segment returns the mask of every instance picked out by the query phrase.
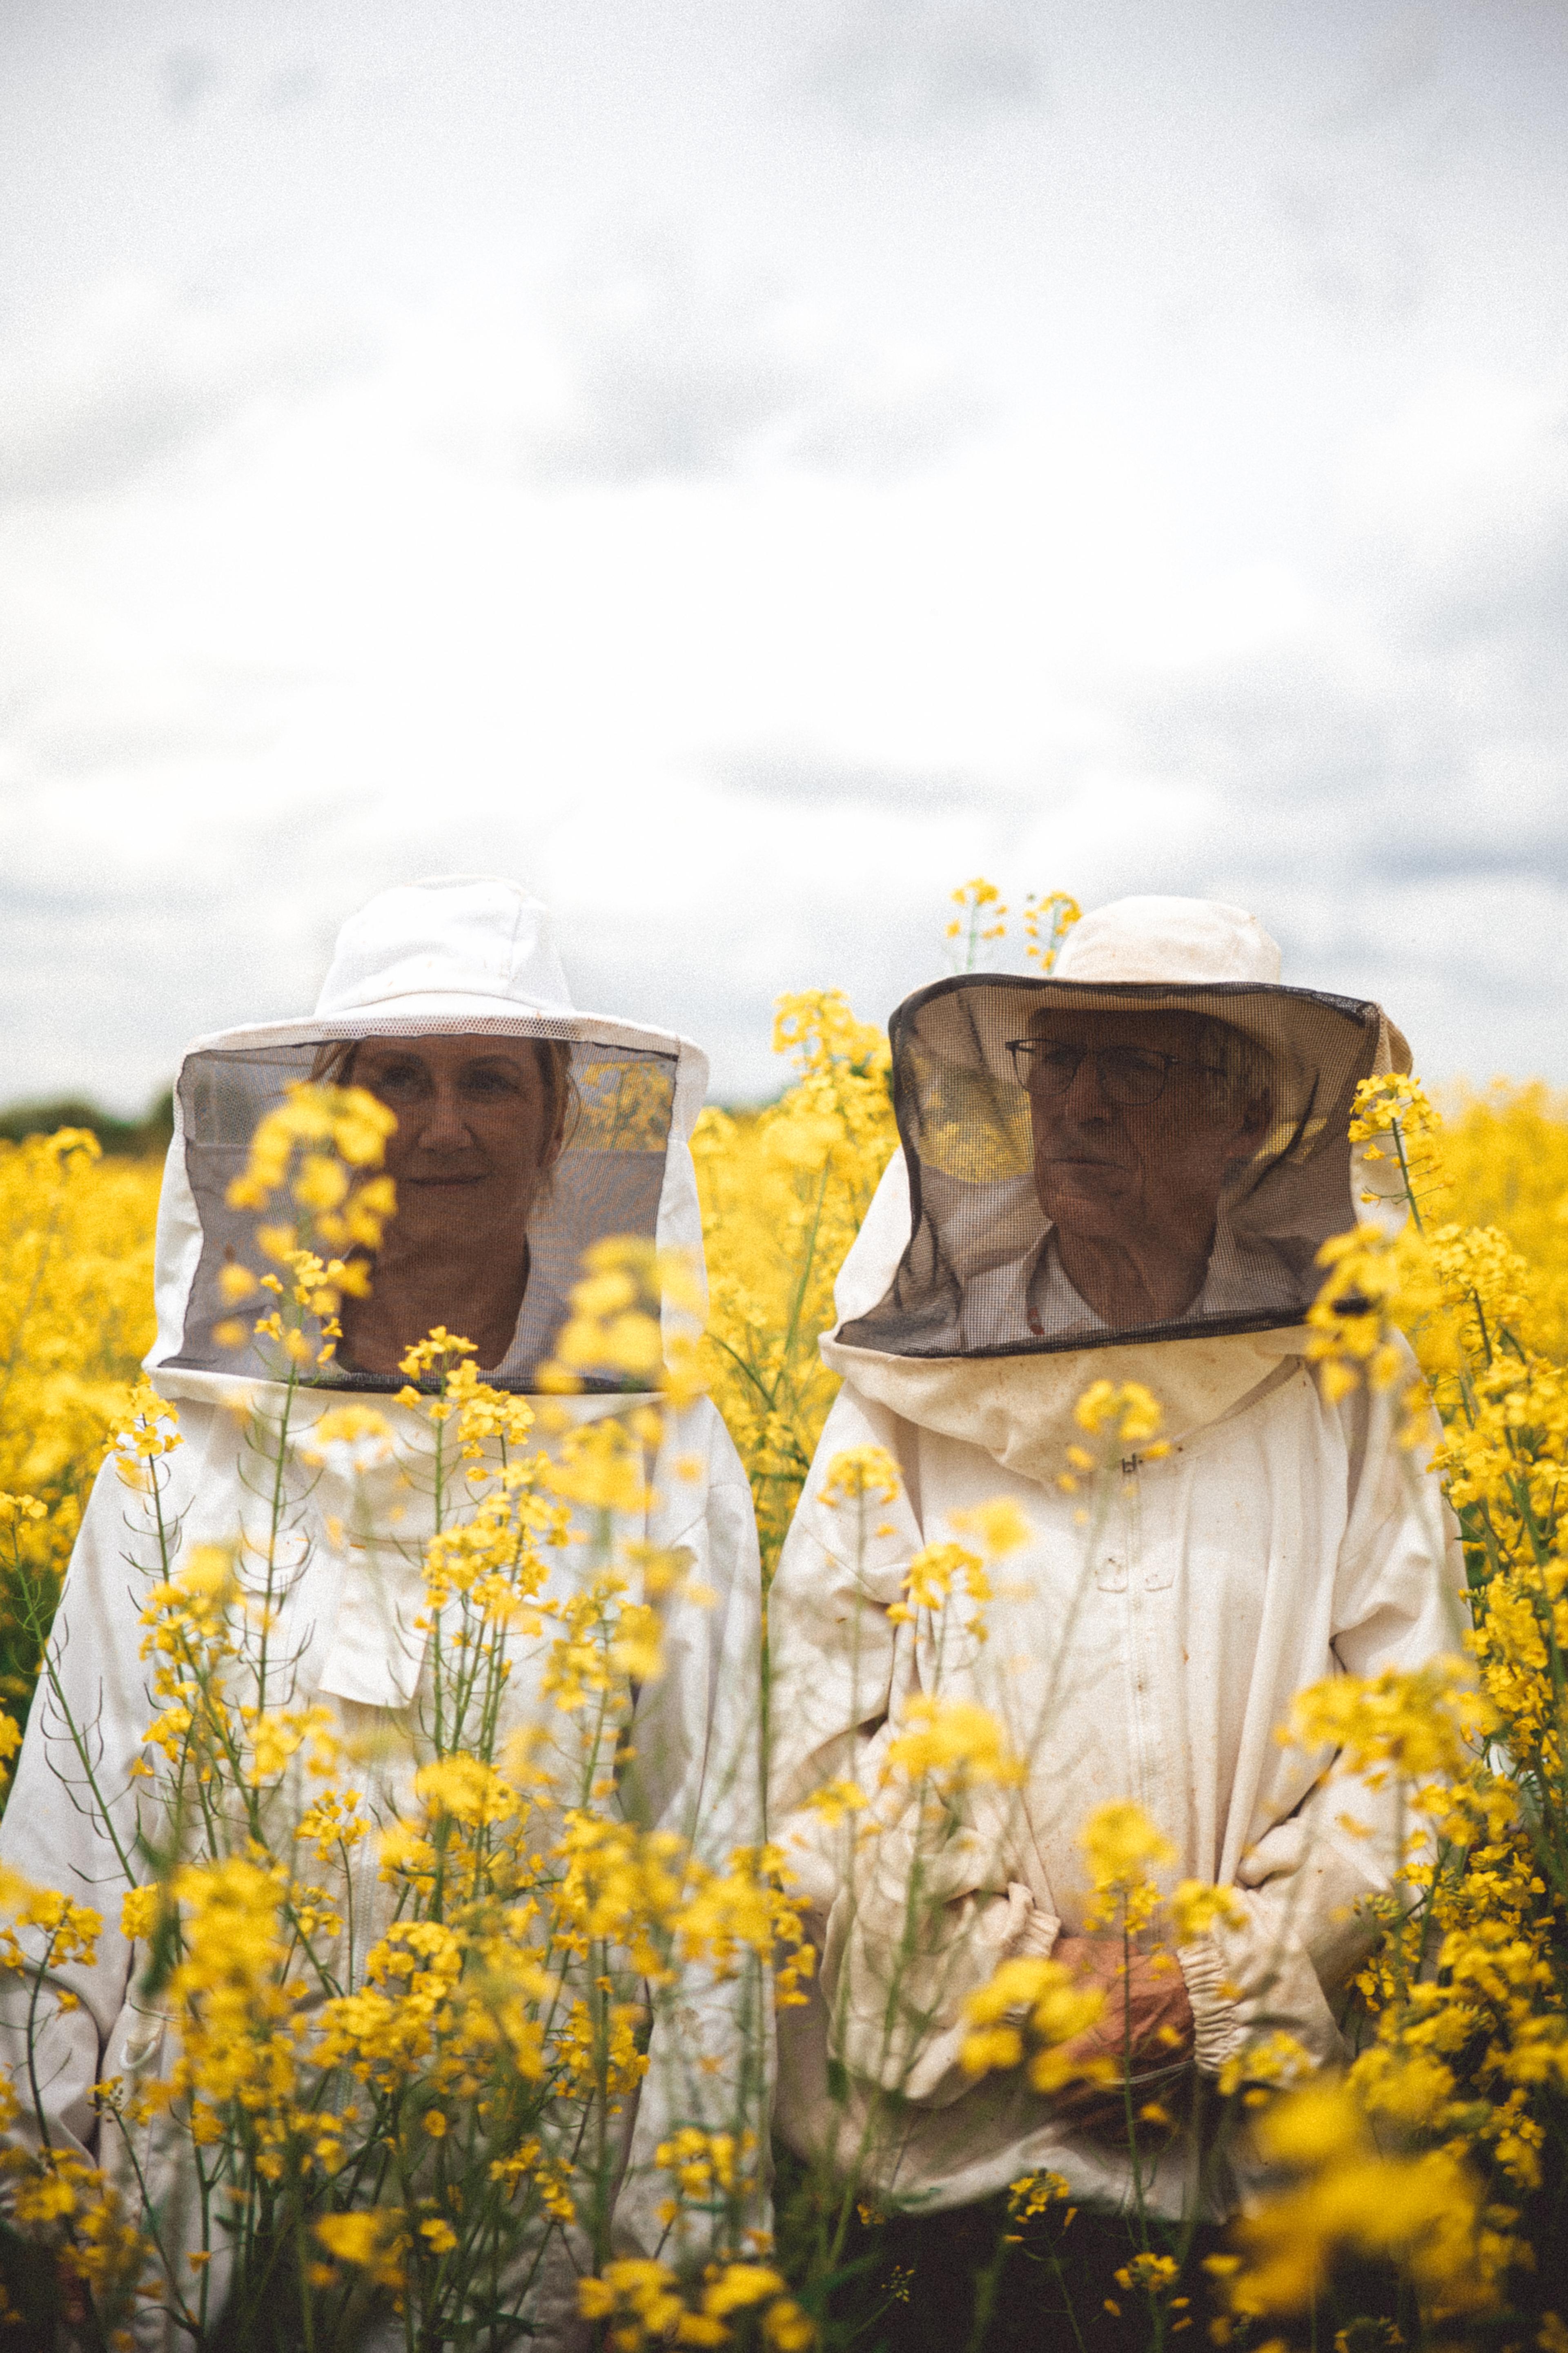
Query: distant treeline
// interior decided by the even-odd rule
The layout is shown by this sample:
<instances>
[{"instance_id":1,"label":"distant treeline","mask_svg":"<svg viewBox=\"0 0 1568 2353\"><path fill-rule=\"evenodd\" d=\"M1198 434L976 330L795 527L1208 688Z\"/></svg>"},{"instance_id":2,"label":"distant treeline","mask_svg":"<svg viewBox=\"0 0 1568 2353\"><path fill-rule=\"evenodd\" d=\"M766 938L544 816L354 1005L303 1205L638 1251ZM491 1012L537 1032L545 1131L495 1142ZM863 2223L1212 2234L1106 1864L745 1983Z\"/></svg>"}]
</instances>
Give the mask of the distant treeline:
<instances>
[{"instance_id":1,"label":"distant treeline","mask_svg":"<svg viewBox=\"0 0 1568 2353\"><path fill-rule=\"evenodd\" d=\"M142 1157L163 1155L173 1134L173 1097L167 1090L157 1098L141 1121L123 1119L105 1112L90 1103L75 1097L16 1104L0 1111L0 1139L20 1142L29 1135L53 1133L63 1127L87 1128L95 1134L105 1154Z\"/></svg>"},{"instance_id":2,"label":"distant treeline","mask_svg":"<svg viewBox=\"0 0 1568 2353\"><path fill-rule=\"evenodd\" d=\"M163 1156L173 1134L173 1096L167 1090L157 1097L141 1121L127 1120L107 1113L85 1099L68 1097L17 1104L0 1110L0 1141L20 1142L29 1135L54 1133L63 1127L89 1128L106 1154L137 1157ZM750 1101L720 1105L730 1115L749 1119L766 1104Z\"/></svg>"}]
</instances>

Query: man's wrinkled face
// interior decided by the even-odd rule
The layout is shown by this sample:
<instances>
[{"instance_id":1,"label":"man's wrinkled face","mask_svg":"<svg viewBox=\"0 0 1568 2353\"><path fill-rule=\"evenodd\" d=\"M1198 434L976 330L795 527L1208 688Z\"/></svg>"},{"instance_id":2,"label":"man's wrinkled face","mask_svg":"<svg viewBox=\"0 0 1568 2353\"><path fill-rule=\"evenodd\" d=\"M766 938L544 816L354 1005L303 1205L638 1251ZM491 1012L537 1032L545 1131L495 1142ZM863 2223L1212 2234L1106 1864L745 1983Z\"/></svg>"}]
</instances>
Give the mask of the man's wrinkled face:
<instances>
[{"instance_id":1,"label":"man's wrinkled face","mask_svg":"<svg viewBox=\"0 0 1568 2353\"><path fill-rule=\"evenodd\" d=\"M1265 1101L1245 1102L1242 1089L1228 1087L1211 1050L1204 1057L1205 1025L1196 1016L1136 1010L1079 1012L1063 1007L1036 1015L1030 1025L1029 1092L1036 1188L1042 1209L1064 1235L1136 1247L1139 1240L1202 1240L1211 1231L1222 1187L1236 1163L1255 1151L1268 1116Z\"/></svg>"},{"instance_id":2,"label":"man's wrinkled face","mask_svg":"<svg viewBox=\"0 0 1568 2353\"><path fill-rule=\"evenodd\" d=\"M445 1214L481 1222L501 1214L524 1216L560 1146L559 1130L552 1130L547 1086L530 1041L474 1035L365 1039L353 1057L353 1082L366 1087L396 1115L397 1128L387 1143L384 1166L396 1185L399 1227L426 1227Z\"/></svg>"}]
</instances>

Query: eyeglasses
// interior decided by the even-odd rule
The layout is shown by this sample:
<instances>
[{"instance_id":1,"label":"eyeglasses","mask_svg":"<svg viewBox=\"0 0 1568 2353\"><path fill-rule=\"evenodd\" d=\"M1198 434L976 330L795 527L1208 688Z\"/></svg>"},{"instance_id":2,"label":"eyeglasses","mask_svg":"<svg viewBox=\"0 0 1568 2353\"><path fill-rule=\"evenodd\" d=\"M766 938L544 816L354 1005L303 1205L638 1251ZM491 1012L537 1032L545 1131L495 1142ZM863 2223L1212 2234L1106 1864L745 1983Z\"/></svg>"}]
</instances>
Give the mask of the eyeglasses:
<instances>
[{"instance_id":1,"label":"eyeglasses","mask_svg":"<svg viewBox=\"0 0 1568 2353\"><path fill-rule=\"evenodd\" d=\"M1226 1075L1222 1069L1155 1050L1129 1045L1113 1045L1091 1050L1100 1089L1109 1101L1121 1107L1142 1107L1156 1102L1163 1092L1172 1071L1179 1067L1197 1071L1211 1082L1223 1082ZM1048 1096L1064 1096L1070 1088L1084 1060L1091 1055L1090 1048L1037 1039L1024 1039L1005 1041L1021 1085Z\"/></svg>"}]
</instances>

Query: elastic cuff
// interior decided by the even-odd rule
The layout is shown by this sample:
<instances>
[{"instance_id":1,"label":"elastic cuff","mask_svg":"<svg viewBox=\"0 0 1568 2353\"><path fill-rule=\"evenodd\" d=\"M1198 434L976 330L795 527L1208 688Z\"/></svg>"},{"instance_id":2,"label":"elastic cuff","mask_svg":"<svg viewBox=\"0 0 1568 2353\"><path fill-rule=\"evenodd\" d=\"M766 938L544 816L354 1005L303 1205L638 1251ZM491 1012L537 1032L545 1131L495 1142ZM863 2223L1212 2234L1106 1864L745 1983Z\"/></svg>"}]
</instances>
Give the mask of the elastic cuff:
<instances>
[{"instance_id":1,"label":"elastic cuff","mask_svg":"<svg viewBox=\"0 0 1568 2353\"><path fill-rule=\"evenodd\" d=\"M1049 1958L1059 1936L1061 1926L1059 1919L1036 1905L1030 1912L1009 1957Z\"/></svg>"},{"instance_id":2,"label":"elastic cuff","mask_svg":"<svg viewBox=\"0 0 1568 2353\"><path fill-rule=\"evenodd\" d=\"M1243 2036L1236 2001L1225 1989L1225 1970L1219 1952L1211 1939L1205 1938L1177 1948L1176 1957L1184 1975L1194 2025L1194 2058L1200 2073L1215 2076L1240 2045Z\"/></svg>"}]
</instances>

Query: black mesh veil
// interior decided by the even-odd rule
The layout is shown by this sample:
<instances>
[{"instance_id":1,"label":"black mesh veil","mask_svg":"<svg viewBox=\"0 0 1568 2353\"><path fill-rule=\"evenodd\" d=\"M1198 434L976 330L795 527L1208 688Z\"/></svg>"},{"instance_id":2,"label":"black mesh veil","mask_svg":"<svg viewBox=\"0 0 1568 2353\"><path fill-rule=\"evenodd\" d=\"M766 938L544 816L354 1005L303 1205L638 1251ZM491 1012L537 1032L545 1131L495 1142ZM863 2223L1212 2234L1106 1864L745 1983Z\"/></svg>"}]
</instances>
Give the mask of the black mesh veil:
<instances>
[{"instance_id":1,"label":"black mesh veil","mask_svg":"<svg viewBox=\"0 0 1568 2353\"><path fill-rule=\"evenodd\" d=\"M582 1278L584 1251L611 1236L656 1240L676 1090L677 1055L583 1036L584 1022L536 1019L522 1032L516 1022L479 1018L462 1025L491 1045L534 1050L563 1104L564 1143L516 1231L497 1247L492 1221L481 1249L496 1264L497 1284L526 1279L510 1346L485 1377L503 1389L529 1390L567 1317L570 1289ZM253 1131L293 1082L326 1077L363 1083L358 1067L343 1068L336 1049L394 1039L416 1050L424 1037L452 1036L450 1025L389 1022L289 1041L195 1051L186 1059L178 1085L185 1172L201 1229L200 1256L190 1288L179 1352L164 1361L172 1367L264 1377L276 1368L260 1343L235 1344L235 1313L221 1282L226 1266L265 1266L257 1254L255 1213L229 1206L228 1187L245 1167ZM405 1377L357 1368L346 1338L338 1363L316 1377L336 1386L396 1391ZM440 1211L460 1229L469 1200L458 1185Z\"/></svg>"},{"instance_id":2,"label":"black mesh veil","mask_svg":"<svg viewBox=\"0 0 1568 2353\"><path fill-rule=\"evenodd\" d=\"M1348 1124L1356 1083L1374 1070L1382 1019L1376 1005L1278 986L1113 984L969 974L932 985L904 1002L890 1022L895 1107L910 1182L910 1239L883 1299L839 1330L841 1344L906 1356L1001 1356L1283 1327L1299 1323L1322 1281L1313 1261L1322 1241L1355 1222Z\"/></svg>"}]
</instances>

